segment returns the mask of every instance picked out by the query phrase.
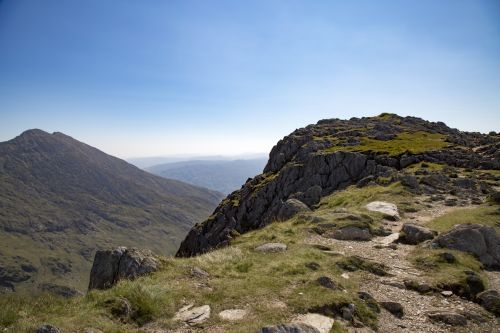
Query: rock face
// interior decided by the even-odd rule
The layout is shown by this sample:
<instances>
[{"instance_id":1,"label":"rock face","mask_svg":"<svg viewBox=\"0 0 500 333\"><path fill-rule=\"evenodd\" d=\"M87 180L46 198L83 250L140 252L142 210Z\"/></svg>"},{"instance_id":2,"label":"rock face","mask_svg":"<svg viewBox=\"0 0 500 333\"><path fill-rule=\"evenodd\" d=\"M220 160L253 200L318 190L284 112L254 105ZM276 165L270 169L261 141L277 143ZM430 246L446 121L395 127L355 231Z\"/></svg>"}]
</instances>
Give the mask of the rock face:
<instances>
[{"instance_id":1,"label":"rock face","mask_svg":"<svg viewBox=\"0 0 500 333\"><path fill-rule=\"evenodd\" d=\"M282 140L272 149L264 173L248 180L240 190L234 192L221 202L209 219L193 227L180 246L176 256L185 257L196 255L228 244L236 235L260 228L276 220L285 219L300 211L318 204L322 197L355 184L362 186L375 182L380 178L399 180L412 190L436 193L454 186L441 188L441 181L449 181L448 177L441 178L428 175L430 181L418 183L416 178L398 177L398 171L412 164L423 162L441 163L459 167L498 169L500 164L496 147L500 145L500 137L473 133L465 133L448 127L442 123L433 123L412 117L402 117L386 114L378 117L344 120L335 119L321 120L317 124L298 129ZM373 203L374 207L393 219L398 219L397 207L389 203ZM429 149L412 151L411 144L414 140L426 141L428 137L436 138L428 142ZM379 147L390 146L391 140L400 147L395 151L388 151ZM405 139L407 144L400 146ZM464 186L463 181L456 185ZM375 143L374 148L368 145Z\"/></svg>"},{"instance_id":2,"label":"rock face","mask_svg":"<svg viewBox=\"0 0 500 333\"><path fill-rule=\"evenodd\" d=\"M418 244L426 240L433 239L436 234L431 230L413 223L404 223L402 227L401 232L399 239L402 243L414 245Z\"/></svg>"},{"instance_id":3,"label":"rock face","mask_svg":"<svg viewBox=\"0 0 500 333\"><path fill-rule=\"evenodd\" d=\"M157 270L159 265L158 260L148 251L141 251L133 248L129 249L122 247L112 250L101 250L96 252L90 276L89 290L94 289L106 289L112 286L121 279L134 279L140 276Z\"/></svg>"},{"instance_id":4,"label":"rock face","mask_svg":"<svg viewBox=\"0 0 500 333\"><path fill-rule=\"evenodd\" d=\"M500 238L496 233L494 228L482 225L472 224L456 225L453 229L437 237L433 243L435 246L453 249L474 254L487 268L496 269L500 268Z\"/></svg>"}]
</instances>

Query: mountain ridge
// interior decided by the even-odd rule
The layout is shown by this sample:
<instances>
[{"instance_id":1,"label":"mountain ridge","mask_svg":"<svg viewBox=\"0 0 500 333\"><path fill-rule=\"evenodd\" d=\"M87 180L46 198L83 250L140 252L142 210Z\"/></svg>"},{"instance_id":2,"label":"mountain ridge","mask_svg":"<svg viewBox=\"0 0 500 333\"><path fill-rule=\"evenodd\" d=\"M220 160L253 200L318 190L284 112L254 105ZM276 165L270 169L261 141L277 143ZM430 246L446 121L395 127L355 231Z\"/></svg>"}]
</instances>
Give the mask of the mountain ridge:
<instances>
[{"instance_id":1,"label":"mountain ridge","mask_svg":"<svg viewBox=\"0 0 500 333\"><path fill-rule=\"evenodd\" d=\"M282 210L287 210L286 200L294 198L302 201L311 207L318 203L321 197L363 180L367 182L380 176L390 177L409 166L421 162L442 163L456 167L500 170L500 139L496 133L485 134L464 132L450 128L441 122L431 122L415 117L403 117L393 114L382 114L376 117L354 118L347 120L334 119L320 120L317 124L298 129L278 142L271 151L269 160L262 174L248 181L241 189L230 194L207 220L193 227L178 249L177 256L189 256L199 254L229 243L233 237L232 233L239 234L260 228L279 218Z\"/></svg>"},{"instance_id":2,"label":"mountain ridge","mask_svg":"<svg viewBox=\"0 0 500 333\"><path fill-rule=\"evenodd\" d=\"M36 289L39 275L45 283L68 284L82 290L85 286L92 253L96 248L124 242L131 246L142 246L163 254L171 253L176 247L177 238L188 230L191 225L207 216L221 197L219 193L177 181L155 176L60 132L48 133L38 129L31 129L11 140L0 143L0 240L13 246L2 247L0 254L0 265L3 269L0 278L7 290L18 286L22 289ZM18 246L18 242L26 242L28 248L35 249L32 254ZM35 266L36 271L26 272L18 268ZM59 266L64 268L58 271Z\"/></svg>"}]
</instances>

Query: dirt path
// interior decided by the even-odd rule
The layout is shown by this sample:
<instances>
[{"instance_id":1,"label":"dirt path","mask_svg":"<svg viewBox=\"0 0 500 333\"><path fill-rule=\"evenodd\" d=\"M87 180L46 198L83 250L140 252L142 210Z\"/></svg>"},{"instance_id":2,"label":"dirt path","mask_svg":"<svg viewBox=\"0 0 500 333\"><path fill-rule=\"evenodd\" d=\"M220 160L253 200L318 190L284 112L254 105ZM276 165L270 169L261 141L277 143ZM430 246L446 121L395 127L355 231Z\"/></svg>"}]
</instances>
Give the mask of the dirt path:
<instances>
[{"instance_id":1,"label":"dirt path","mask_svg":"<svg viewBox=\"0 0 500 333\"><path fill-rule=\"evenodd\" d=\"M391 301L400 303L404 307L405 314L401 320L382 309L379 318L379 332L478 332L500 332L499 321L477 304L455 296L445 297L440 294L423 295L406 289L403 282L408 279L424 282L423 275L407 259L408 254L415 248L411 245L398 244L396 249L380 246L386 240L381 237L377 237L367 242L343 241L325 238L315 234L307 241L311 243L326 245L346 255L355 255L384 264L389 268L390 277L382 277L367 273L363 277L363 282L359 290L369 292L378 301ZM394 232L399 232L403 223L408 222L423 224L439 216L458 208L435 204L433 206L415 213L407 213L402 220L394 222L387 222L387 226ZM484 322L470 319L465 327L455 327L433 322L428 318L427 312L434 310L451 310L463 314L480 314L488 319ZM491 288L498 288L500 284L500 272L486 272ZM351 332L357 332L354 328Z\"/></svg>"}]
</instances>

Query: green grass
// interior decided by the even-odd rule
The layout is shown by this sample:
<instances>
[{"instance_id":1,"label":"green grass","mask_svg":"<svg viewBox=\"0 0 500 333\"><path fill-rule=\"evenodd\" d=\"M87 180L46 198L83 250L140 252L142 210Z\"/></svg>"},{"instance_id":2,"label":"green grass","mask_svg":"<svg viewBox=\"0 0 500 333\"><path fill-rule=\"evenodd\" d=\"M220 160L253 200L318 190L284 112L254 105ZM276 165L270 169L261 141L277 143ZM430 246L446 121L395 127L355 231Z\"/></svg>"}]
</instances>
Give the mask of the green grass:
<instances>
[{"instance_id":1,"label":"green grass","mask_svg":"<svg viewBox=\"0 0 500 333\"><path fill-rule=\"evenodd\" d=\"M365 263L359 265L360 269L351 273L348 280L339 277L344 270L341 262L348 260L341 256L332 256L306 243L307 236L315 224L298 216L289 221L273 223L262 229L240 235L227 247L194 258L165 258L162 269L154 274L131 281L123 281L113 288L105 291L93 291L84 296L65 301L49 295L41 295L31 299L18 297L0 298L0 328L6 328L5 332L30 332L38 325L48 322L57 326L63 331L79 331L86 327L94 327L107 332L138 332L142 324L150 322L166 330L179 328L183 324L173 321L174 313L185 304L192 303L196 306L208 304L212 307L212 316L203 326L208 329L216 328L226 332L253 332L266 325L288 322L298 313L304 313L316 309L336 309L350 303L356 304L357 311L355 317L374 329L377 324L377 315L358 299L359 282L371 267ZM341 206L345 212L362 214L363 209L356 206L371 198L395 198L401 189L397 186L384 190L377 186L366 190L371 194L359 199L361 192L353 188L348 189L344 195L358 197L357 204L340 201L337 193L324 199L321 206L313 213L328 217L328 213ZM117 297L127 298L135 311L133 316L124 320L114 317L110 306ZM232 323L224 322L217 316L218 312L231 308L246 308L250 313L243 321ZM267 242L284 242L289 248L284 253L258 253L254 248ZM345 290L330 290L318 284L316 279L326 275ZM207 278L198 278L191 276L190 271L195 265L211 275ZM313 261L320 267L314 271L305 265ZM343 332L342 325L336 325L332 332ZM278 301L287 305L283 308L273 307ZM369 219L378 219L376 214Z\"/></svg>"},{"instance_id":2,"label":"green grass","mask_svg":"<svg viewBox=\"0 0 500 333\"><path fill-rule=\"evenodd\" d=\"M321 151L320 153L330 153L338 151L369 152L388 154L390 156L398 156L405 153L416 154L442 149L450 145L445 140L445 136L441 134L419 131L417 132L407 132L399 133L394 139L386 141L362 137L360 145L348 146L343 146L339 145L339 141L336 139L332 141L334 144L333 146Z\"/></svg>"},{"instance_id":3,"label":"green grass","mask_svg":"<svg viewBox=\"0 0 500 333\"><path fill-rule=\"evenodd\" d=\"M500 214L498 205L482 205L482 206L471 208L463 208L454 210L427 223L426 226L438 232L444 232L452 229L454 225L470 223L487 225L495 228L498 233L500 233Z\"/></svg>"}]
</instances>

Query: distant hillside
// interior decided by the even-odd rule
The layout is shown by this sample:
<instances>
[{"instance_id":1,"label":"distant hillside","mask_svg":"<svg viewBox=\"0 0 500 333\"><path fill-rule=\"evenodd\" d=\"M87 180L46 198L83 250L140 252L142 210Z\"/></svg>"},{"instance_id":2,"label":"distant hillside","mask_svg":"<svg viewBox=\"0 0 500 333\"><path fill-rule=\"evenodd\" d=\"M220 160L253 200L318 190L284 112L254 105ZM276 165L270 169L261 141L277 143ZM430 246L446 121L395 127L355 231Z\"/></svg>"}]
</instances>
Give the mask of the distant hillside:
<instances>
[{"instance_id":1,"label":"distant hillside","mask_svg":"<svg viewBox=\"0 0 500 333\"><path fill-rule=\"evenodd\" d=\"M167 178L177 179L191 184L204 187L228 194L240 188L243 183L249 178L261 173L267 161L267 158L260 158L256 159L226 160L196 160L161 164L145 169L154 174Z\"/></svg>"},{"instance_id":2,"label":"distant hillside","mask_svg":"<svg viewBox=\"0 0 500 333\"><path fill-rule=\"evenodd\" d=\"M208 216L221 198L219 193L180 182L157 177L61 133L50 134L40 130L30 130L11 140L0 144L0 287L9 290L60 289L58 285L85 290L88 280L88 276L94 251L99 248L120 245L144 247L158 253L167 254L173 253L190 227Z\"/></svg>"}]
</instances>

